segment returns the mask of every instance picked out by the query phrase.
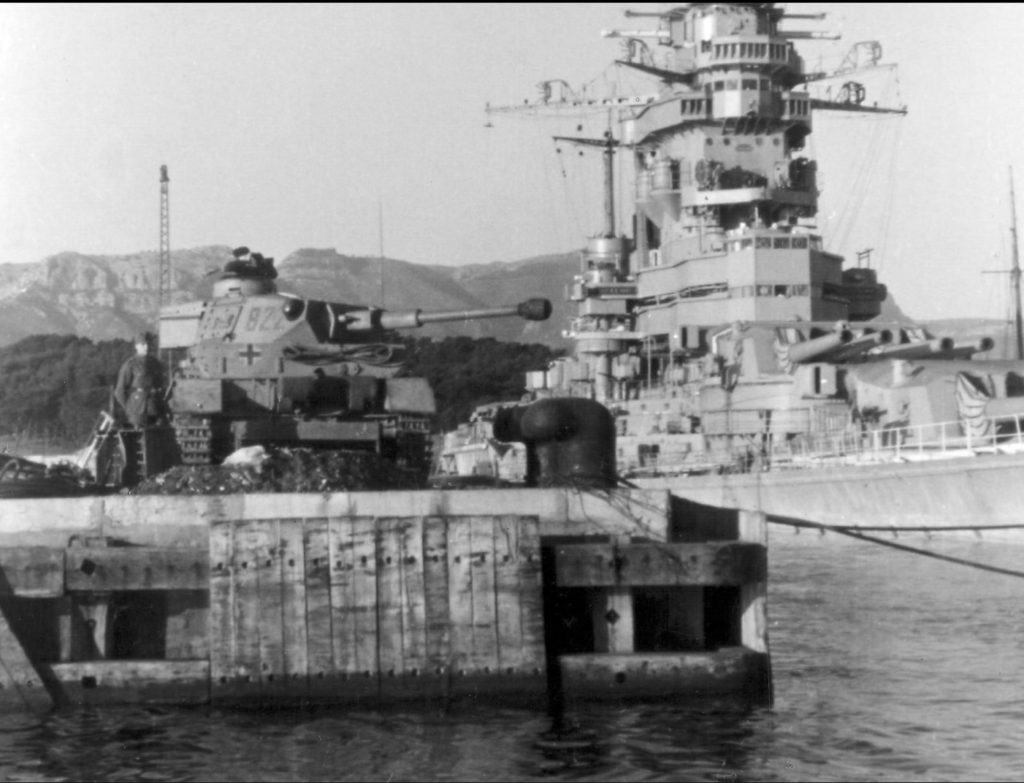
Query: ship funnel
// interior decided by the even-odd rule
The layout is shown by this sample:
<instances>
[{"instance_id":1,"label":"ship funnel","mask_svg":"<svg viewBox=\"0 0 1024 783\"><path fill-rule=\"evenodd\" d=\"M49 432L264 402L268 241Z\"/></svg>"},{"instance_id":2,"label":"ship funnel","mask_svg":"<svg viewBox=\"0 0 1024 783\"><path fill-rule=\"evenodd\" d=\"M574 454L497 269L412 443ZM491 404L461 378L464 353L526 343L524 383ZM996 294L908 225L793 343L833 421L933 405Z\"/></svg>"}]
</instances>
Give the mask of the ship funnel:
<instances>
[{"instance_id":1,"label":"ship funnel","mask_svg":"<svg viewBox=\"0 0 1024 783\"><path fill-rule=\"evenodd\" d=\"M613 237L601 236L588 239L585 253L580 257L583 265L582 271L589 283L606 283L618 281L628 276L628 259L631 248L629 240L624 237Z\"/></svg>"}]
</instances>

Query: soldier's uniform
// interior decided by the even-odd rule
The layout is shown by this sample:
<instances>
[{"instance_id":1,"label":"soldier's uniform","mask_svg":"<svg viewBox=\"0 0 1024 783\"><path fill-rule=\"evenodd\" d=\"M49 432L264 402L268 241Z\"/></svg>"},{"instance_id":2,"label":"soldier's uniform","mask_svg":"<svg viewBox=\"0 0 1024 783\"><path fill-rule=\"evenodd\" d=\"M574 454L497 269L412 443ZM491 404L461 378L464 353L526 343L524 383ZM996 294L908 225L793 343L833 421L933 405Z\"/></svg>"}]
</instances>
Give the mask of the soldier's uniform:
<instances>
[{"instance_id":1,"label":"soldier's uniform","mask_svg":"<svg viewBox=\"0 0 1024 783\"><path fill-rule=\"evenodd\" d=\"M148 355L136 355L125 361L120 370L114 391L114 396L129 423L136 428L155 423L163 423L166 418L165 386L163 370L160 363L155 357Z\"/></svg>"}]
</instances>

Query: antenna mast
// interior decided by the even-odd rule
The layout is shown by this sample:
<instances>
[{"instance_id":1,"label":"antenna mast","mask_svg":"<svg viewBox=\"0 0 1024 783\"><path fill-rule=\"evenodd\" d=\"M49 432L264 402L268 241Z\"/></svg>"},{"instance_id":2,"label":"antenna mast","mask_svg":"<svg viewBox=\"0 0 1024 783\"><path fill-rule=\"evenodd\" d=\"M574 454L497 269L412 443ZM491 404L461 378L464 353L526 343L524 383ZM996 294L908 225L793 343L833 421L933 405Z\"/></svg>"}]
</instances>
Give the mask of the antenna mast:
<instances>
[{"instance_id":1,"label":"antenna mast","mask_svg":"<svg viewBox=\"0 0 1024 783\"><path fill-rule=\"evenodd\" d=\"M158 306L162 308L170 293L171 276L170 269L169 224L169 179L167 165L161 165L160 170L160 230Z\"/></svg>"},{"instance_id":2,"label":"antenna mast","mask_svg":"<svg viewBox=\"0 0 1024 783\"><path fill-rule=\"evenodd\" d=\"M614 196L614 156L617 148L621 142L614 138L611 131L606 130L602 139L594 139L574 137L558 136L551 137L557 142L567 142L582 145L599 147L603 149L604 197L604 231L602 236L610 238L615 236L615 224L616 220Z\"/></svg>"},{"instance_id":3,"label":"antenna mast","mask_svg":"<svg viewBox=\"0 0 1024 783\"><path fill-rule=\"evenodd\" d=\"M1024 322L1022 318L1021 289L1021 271L1018 252L1018 242L1016 224L1016 212L1012 165L1009 169L1010 177L1011 232L1012 266L1010 271L1015 319L1017 359L1024 359Z\"/></svg>"},{"instance_id":4,"label":"antenna mast","mask_svg":"<svg viewBox=\"0 0 1024 783\"><path fill-rule=\"evenodd\" d=\"M384 274L384 244L383 221L383 208L382 201L378 201L378 208L379 258L378 268L379 278L379 284L380 306L383 310L385 303Z\"/></svg>"}]
</instances>

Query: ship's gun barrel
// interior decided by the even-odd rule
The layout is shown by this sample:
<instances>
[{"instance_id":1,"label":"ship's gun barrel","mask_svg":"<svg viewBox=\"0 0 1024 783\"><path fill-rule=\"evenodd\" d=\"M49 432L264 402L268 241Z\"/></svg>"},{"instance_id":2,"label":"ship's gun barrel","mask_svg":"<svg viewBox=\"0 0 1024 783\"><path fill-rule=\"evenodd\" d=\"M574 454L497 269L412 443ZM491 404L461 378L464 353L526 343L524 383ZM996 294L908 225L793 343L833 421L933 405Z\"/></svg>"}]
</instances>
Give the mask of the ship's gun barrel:
<instances>
[{"instance_id":1,"label":"ship's gun barrel","mask_svg":"<svg viewBox=\"0 0 1024 783\"><path fill-rule=\"evenodd\" d=\"M399 329L420 327L424 324L518 316L526 320L542 321L550 317L552 310L550 301L542 298L535 298L514 305L503 307L456 311L426 312L419 310L400 312L383 312L380 316L380 326L385 329Z\"/></svg>"},{"instance_id":2,"label":"ship's gun barrel","mask_svg":"<svg viewBox=\"0 0 1024 783\"><path fill-rule=\"evenodd\" d=\"M860 355L877 346L890 344L894 338L891 331L887 329L868 333L855 338L824 356L820 357L829 361L844 361Z\"/></svg>"},{"instance_id":3,"label":"ship's gun barrel","mask_svg":"<svg viewBox=\"0 0 1024 783\"><path fill-rule=\"evenodd\" d=\"M788 358L791 363L800 363L811 361L848 343L853 339L853 333L848 329L840 329L835 332L801 342L790 344L788 348Z\"/></svg>"},{"instance_id":4,"label":"ship's gun barrel","mask_svg":"<svg viewBox=\"0 0 1024 783\"><path fill-rule=\"evenodd\" d=\"M974 340L960 341L955 341L949 352L952 358L967 358L971 356L975 353L982 353L992 350L994 346L994 341L991 337L985 336Z\"/></svg>"},{"instance_id":5,"label":"ship's gun barrel","mask_svg":"<svg viewBox=\"0 0 1024 783\"><path fill-rule=\"evenodd\" d=\"M876 347L871 350L869 356L887 359L911 359L932 357L937 354L946 354L953 350L955 344L953 338L945 337L926 340Z\"/></svg>"}]
</instances>

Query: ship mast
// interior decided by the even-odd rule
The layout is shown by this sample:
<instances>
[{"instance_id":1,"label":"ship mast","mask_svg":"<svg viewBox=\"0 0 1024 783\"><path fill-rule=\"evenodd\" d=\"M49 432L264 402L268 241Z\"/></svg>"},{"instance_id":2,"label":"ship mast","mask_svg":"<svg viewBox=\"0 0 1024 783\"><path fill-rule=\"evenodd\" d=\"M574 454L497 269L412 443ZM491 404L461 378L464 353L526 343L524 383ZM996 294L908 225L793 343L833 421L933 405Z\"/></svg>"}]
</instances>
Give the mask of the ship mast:
<instances>
[{"instance_id":1,"label":"ship mast","mask_svg":"<svg viewBox=\"0 0 1024 783\"><path fill-rule=\"evenodd\" d=\"M1012 266L1010 271L1015 320L1017 360L1024 360L1024 321L1022 317L1021 288L1021 270L1019 262L1017 233L1016 226L1016 217L1015 196L1012 167L1010 167L1010 194L1011 216L1010 230L1011 234Z\"/></svg>"},{"instance_id":2,"label":"ship mast","mask_svg":"<svg viewBox=\"0 0 1024 783\"><path fill-rule=\"evenodd\" d=\"M616 224L614 194L614 162L615 148L622 143L615 139L611 131L606 129L603 139L597 139L562 136L553 136L554 141L566 142L586 146L597 146L603 148L604 202L604 230L601 236L609 238L614 237L616 233Z\"/></svg>"},{"instance_id":3,"label":"ship mast","mask_svg":"<svg viewBox=\"0 0 1024 783\"><path fill-rule=\"evenodd\" d=\"M614 148L617 143L614 139L610 130L605 132L605 141L603 153L604 179L605 237L615 237L614 177L613 172Z\"/></svg>"}]
</instances>

